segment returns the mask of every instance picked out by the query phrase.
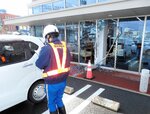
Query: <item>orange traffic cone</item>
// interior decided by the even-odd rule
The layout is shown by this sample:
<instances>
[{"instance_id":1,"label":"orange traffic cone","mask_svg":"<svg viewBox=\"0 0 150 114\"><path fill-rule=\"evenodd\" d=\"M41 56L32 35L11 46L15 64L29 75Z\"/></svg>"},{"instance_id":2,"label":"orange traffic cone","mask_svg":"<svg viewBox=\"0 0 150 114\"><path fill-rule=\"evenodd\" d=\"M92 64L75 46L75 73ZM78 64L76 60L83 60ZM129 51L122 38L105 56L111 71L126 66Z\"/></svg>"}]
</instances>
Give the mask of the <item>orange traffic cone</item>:
<instances>
[{"instance_id":1,"label":"orange traffic cone","mask_svg":"<svg viewBox=\"0 0 150 114\"><path fill-rule=\"evenodd\" d=\"M87 70L86 78L89 79L93 79L94 78L92 73L92 69L91 62L89 59L88 63Z\"/></svg>"}]
</instances>

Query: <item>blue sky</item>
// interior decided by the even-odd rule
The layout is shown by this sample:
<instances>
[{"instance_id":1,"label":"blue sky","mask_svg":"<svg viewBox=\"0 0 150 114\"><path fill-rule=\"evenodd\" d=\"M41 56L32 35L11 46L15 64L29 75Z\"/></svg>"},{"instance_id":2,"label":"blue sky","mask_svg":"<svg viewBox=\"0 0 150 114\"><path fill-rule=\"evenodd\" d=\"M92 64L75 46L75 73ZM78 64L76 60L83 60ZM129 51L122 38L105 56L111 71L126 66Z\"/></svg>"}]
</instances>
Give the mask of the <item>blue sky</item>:
<instances>
[{"instance_id":1,"label":"blue sky","mask_svg":"<svg viewBox=\"0 0 150 114\"><path fill-rule=\"evenodd\" d=\"M8 13L17 15L22 16L27 16L28 14L28 4L31 3L31 0L0 0L0 9L5 9L7 12Z\"/></svg>"}]
</instances>

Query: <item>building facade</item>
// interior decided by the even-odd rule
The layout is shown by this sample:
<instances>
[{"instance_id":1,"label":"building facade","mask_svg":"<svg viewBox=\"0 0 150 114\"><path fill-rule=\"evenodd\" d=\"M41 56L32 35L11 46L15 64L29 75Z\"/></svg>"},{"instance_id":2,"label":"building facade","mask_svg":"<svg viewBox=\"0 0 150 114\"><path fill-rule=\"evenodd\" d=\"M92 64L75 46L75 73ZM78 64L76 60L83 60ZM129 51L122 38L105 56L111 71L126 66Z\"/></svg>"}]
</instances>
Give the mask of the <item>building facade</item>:
<instances>
[{"instance_id":1,"label":"building facade","mask_svg":"<svg viewBox=\"0 0 150 114\"><path fill-rule=\"evenodd\" d=\"M135 73L140 72L144 68L150 69L150 7L150 0L32 0L32 2L29 6L29 10L31 11L29 16L9 20L5 21L6 24L23 25L30 26L30 28L32 35L42 37L43 27L48 24L56 24L60 32L59 39L66 41L69 48L73 56L72 62L77 63L87 63L90 58L93 64L98 64L103 67Z\"/></svg>"},{"instance_id":2,"label":"building facade","mask_svg":"<svg viewBox=\"0 0 150 114\"><path fill-rule=\"evenodd\" d=\"M6 10L0 10L0 34L5 34L5 33L17 31L17 26L15 25L5 25L4 21L5 19L9 19L13 18L18 17L18 16L6 13Z\"/></svg>"}]
</instances>

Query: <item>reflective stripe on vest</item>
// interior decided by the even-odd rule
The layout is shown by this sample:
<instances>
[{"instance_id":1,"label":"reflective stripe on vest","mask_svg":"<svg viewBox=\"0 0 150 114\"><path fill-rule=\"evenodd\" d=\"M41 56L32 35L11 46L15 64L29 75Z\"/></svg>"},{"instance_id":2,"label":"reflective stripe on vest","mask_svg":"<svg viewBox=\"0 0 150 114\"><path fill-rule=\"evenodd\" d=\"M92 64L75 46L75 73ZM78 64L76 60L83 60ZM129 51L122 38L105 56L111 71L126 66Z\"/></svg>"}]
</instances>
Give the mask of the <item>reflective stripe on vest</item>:
<instances>
[{"instance_id":1,"label":"reflective stripe on vest","mask_svg":"<svg viewBox=\"0 0 150 114\"><path fill-rule=\"evenodd\" d=\"M45 73L43 73L43 77L45 77L55 75L62 73L68 72L70 69L70 67L65 68L66 61L67 51L66 43L64 42L60 42L63 44L59 44L49 43L51 45L52 49L53 49L57 64L57 69L55 70L51 70ZM59 53L58 55L58 50L57 49L59 48L63 48L63 55L62 60L62 64L61 66L60 60Z\"/></svg>"}]
</instances>

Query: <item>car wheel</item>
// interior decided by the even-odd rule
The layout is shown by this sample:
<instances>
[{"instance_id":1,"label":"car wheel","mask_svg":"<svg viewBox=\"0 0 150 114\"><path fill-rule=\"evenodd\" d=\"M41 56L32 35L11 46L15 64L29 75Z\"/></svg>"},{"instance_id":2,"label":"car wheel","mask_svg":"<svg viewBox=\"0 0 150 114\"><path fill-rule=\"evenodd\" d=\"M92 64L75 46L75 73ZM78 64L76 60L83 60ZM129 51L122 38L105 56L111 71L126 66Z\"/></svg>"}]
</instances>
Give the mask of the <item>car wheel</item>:
<instances>
[{"instance_id":1,"label":"car wheel","mask_svg":"<svg viewBox=\"0 0 150 114\"><path fill-rule=\"evenodd\" d=\"M44 81L39 81L35 83L31 86L31 87L28 94L28 100L32 102L33 103L37 103L41 102L46 98L46 94L44 90Z\"/></svg>"}]
</instances>

